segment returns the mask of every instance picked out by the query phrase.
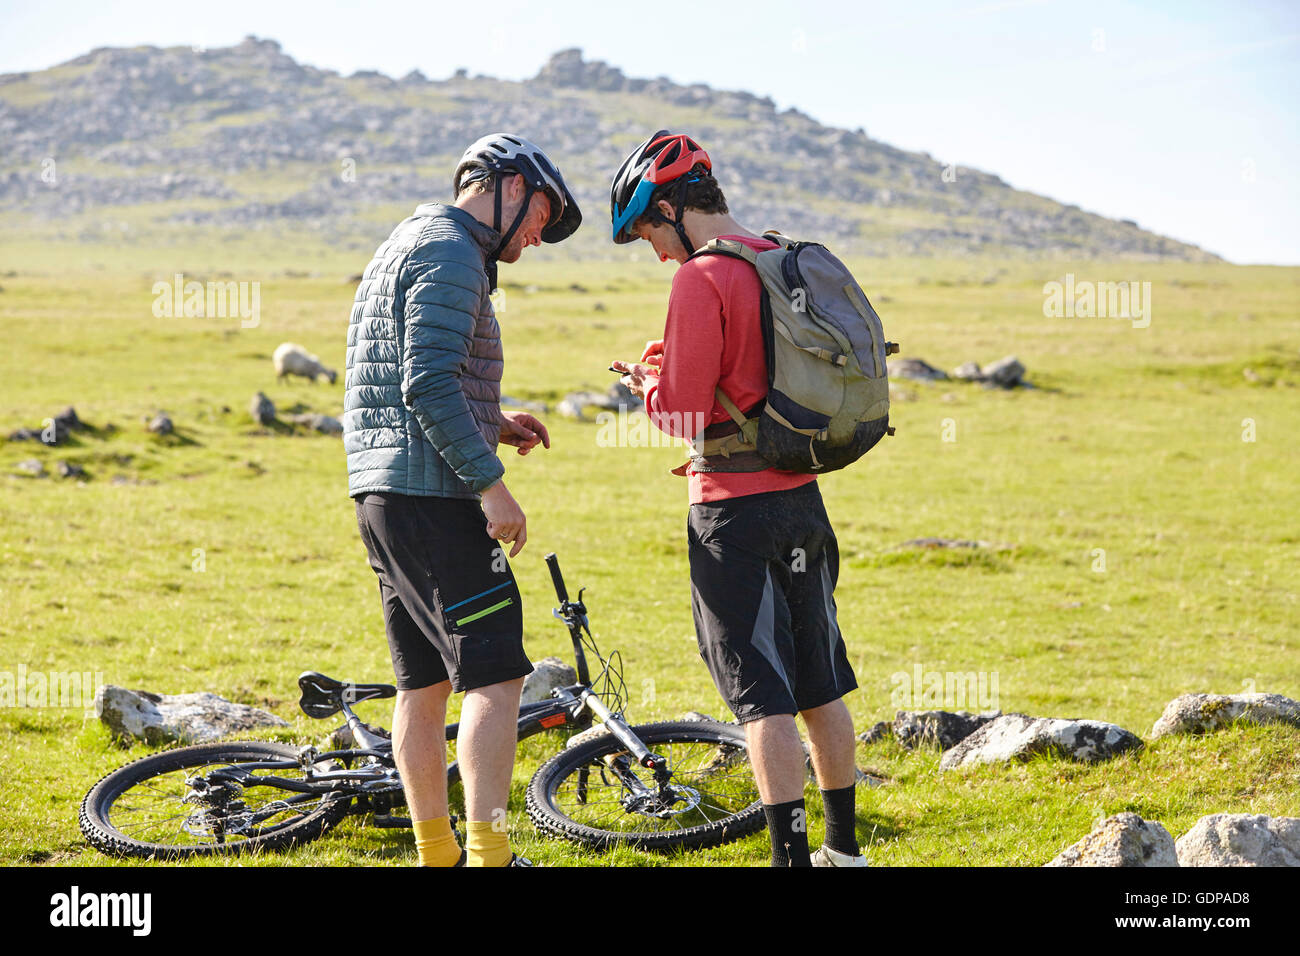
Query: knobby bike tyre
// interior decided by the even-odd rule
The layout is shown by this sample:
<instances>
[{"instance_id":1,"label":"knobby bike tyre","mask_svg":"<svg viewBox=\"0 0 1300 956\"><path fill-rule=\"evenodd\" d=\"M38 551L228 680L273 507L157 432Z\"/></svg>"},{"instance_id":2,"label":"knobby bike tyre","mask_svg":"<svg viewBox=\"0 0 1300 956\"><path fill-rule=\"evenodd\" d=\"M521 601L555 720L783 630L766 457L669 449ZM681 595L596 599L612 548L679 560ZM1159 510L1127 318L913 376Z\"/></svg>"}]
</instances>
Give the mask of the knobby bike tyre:
<instances>
[{"instance_id":1,"label":"knobby bike tyre","mask_svg":"<svg viewBox=\"0 0 1300 956\"><path fill-rule=\"evenodd\" d=\"M650 751L668 759L673 774L672 786L681 790L682 802L658 818L650 813L629 812L624 802L630 792L610 771L606 761L627 751L613 735L606 732L572 746L544 763L532 778L526 793L526 810L541 833L599 849L620 845L652 850L699 849L721 845L760 831L767 825L748 757L744 731L734 725L702 721L669 721L635 726L631 729ZM639 779L653 788L653 773L631 760ZM579 797L580 771L586 770L586 802Z\"/></svg>"},{"instance_id":2,"label":"knobby bike tyre","mask_svg":"<svg viewBox=\"0 0 1300 956\"><path fill-rule=\"evenodd\" d=\"M253 761L296 760L299 748L286 744L249 741L208 743L178 748L140 758L104 776L86 795L80 809L80 828L90 843L104 853L115 856L176 860L202 856L278 850L319 838L343 819L351 801L346 794L328 794L318 798L269 786L244 788L239 797L253 799L252 810L276 814L254 829L219 843L213 834L202 834L202 805L182 799L191 791L184 781L192 772ZM272 793L280 795L285 810L277 813L272 801L255 802ZM300 776L301 771L269 771L286 778Z\"/></svg>"}]
</instances>

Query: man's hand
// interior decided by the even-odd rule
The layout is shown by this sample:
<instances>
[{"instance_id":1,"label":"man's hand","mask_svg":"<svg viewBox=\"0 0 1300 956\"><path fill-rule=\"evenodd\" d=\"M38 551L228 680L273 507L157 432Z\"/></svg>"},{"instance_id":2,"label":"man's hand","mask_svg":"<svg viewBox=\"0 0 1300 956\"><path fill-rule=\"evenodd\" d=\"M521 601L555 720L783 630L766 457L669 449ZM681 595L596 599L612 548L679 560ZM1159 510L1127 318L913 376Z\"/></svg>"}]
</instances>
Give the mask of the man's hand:
<instances>
[{"instance_id":1,"label":"man's hand","mask_svg":"<svg viewBox=\"0 0 1300 956\"><path fill-rule=\"evenodd\" d=\"M505 444L517 447L518 454L525 455L540 442L549 450L550 445L549 434L545 426L536 418L526 412L518 411L502 412L503 421L500 431L500 441Z\"/></svg>"},{"instance_id":2,"label":"man's hand","mask_svg":"<svg viewBox=\"0 0 1300 956\"><path fill-rule=\"evenodd\" d=\"M514 542L508 557L514 558L524 546L527 539L525 514L506 487L503 481L499 480L482 493L481 504L484 513L488 520L487 532L489 536L504 543Z\"/></svg>"},{"instance_id":3,"label":"man's hand","mask_svg":"<svg viewBox=\"0 0 1300 956\"><path fill-rule=\"evenodd\" d=\"M625 373L620 380L637 398L644 399L648 387L658 381L659 370L656 366L631 363L616 360L611 363L610 367Z\"/></svg>"},{"instance_id":4,"label":"man's hand","mask_svg":"<svg viewBox=\"0 0 1300 956\"><path fill-rule=\"evenodd\" d=\"M647 343L639 362L658 368L662 366L662 359L664 351L664 344L663 340L654 340Z\"/></svg>"}]
</instances>

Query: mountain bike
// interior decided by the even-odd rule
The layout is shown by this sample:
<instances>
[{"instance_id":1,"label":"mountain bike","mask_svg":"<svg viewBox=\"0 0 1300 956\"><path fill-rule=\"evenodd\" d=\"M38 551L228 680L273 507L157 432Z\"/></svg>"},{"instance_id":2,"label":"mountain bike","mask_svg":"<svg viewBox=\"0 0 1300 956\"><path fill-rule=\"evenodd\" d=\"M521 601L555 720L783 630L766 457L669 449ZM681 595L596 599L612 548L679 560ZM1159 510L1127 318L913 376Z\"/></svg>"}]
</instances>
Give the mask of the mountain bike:
<instances>
[{"instance_id":1,"label":"mountain bike","mask_svg":"<svg viewBox=\"0 0 1300 956\"><path fill-rule=\"evenodd\" d=\"M376 827L410 827L410 819L399 815L405 800L388 732L361 722L351 705L396 696L394 685L342 682L310 670L299 677L300 707L311 718L326 719L342 712L354 745L332 749L259 741L223 741L182 747L143 757L106 775L81 802L80 827L92 846L110 855L171 860L208 855L284 849L319 838L350 815L369 815ZM626 691L618 650L603 658L591 633L582 588L571 602L554 553L545 556L560 606L552 612L570 630L577 683L554 690L549 699L520 706L517 728L518 740L565 727L579 733L534 773L526 792L526 811L540 833L595 848L623 845L652 850L695 849L717 846L762 830L766 824L741 727L714 721L669 721L630 726L624 718ZM595 679L589 677L588 650L601 665ZM460 779L457 761L448 764L449 787ZM459 724L446 726L447 741L457 740Z\"/></svg>"}]
</instances>

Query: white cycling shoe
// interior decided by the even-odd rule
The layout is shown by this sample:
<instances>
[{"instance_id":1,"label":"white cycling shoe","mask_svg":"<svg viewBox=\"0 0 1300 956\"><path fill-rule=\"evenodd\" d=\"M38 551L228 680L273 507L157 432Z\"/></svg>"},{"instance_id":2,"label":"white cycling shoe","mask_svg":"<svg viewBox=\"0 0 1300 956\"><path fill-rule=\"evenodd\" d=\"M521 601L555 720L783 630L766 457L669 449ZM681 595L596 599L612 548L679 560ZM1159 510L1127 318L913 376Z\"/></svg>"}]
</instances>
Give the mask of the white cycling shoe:
<instances>
[{"instance_id":1,"label":"white cycling shoe","mask_svg":"<svg viewBox=\"0 0 1300 956\"><path fill-rule=\"evenodd\" d=\"M811 862L814 867L869 867L864 855L852 856L835 850L827 846L823 845L811 854Z\"/></svg>"}]
</instances>

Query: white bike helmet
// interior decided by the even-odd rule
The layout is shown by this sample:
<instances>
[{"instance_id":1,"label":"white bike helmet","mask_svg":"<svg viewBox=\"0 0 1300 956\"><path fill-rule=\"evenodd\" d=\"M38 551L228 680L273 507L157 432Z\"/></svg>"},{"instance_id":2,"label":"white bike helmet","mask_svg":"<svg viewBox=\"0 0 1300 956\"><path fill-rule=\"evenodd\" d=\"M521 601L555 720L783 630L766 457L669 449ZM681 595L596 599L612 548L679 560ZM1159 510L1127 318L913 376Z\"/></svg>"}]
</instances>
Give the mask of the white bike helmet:
<instances>
[{"instance_id":1,"label":"white bike helmet","mask_svg":"<svg viewBox=\"0 0 1300 956\"><path fill-rule=\"evenodd\" d=\"M480 138L466 150L456 168L453 179L453 195L459 194L463 185L484 178L492 172L522 173L529 190L514 222L503 235L494 257L504 249L520 224L534 192L544 191L551 202L551 217L540 238L547 243L557 243L571 235L581 224L581 213L559 170L539 147L517 134L495 133ZM496 190L493 228L500 232L501 192Z\"/></svg>"}]
</instances>

